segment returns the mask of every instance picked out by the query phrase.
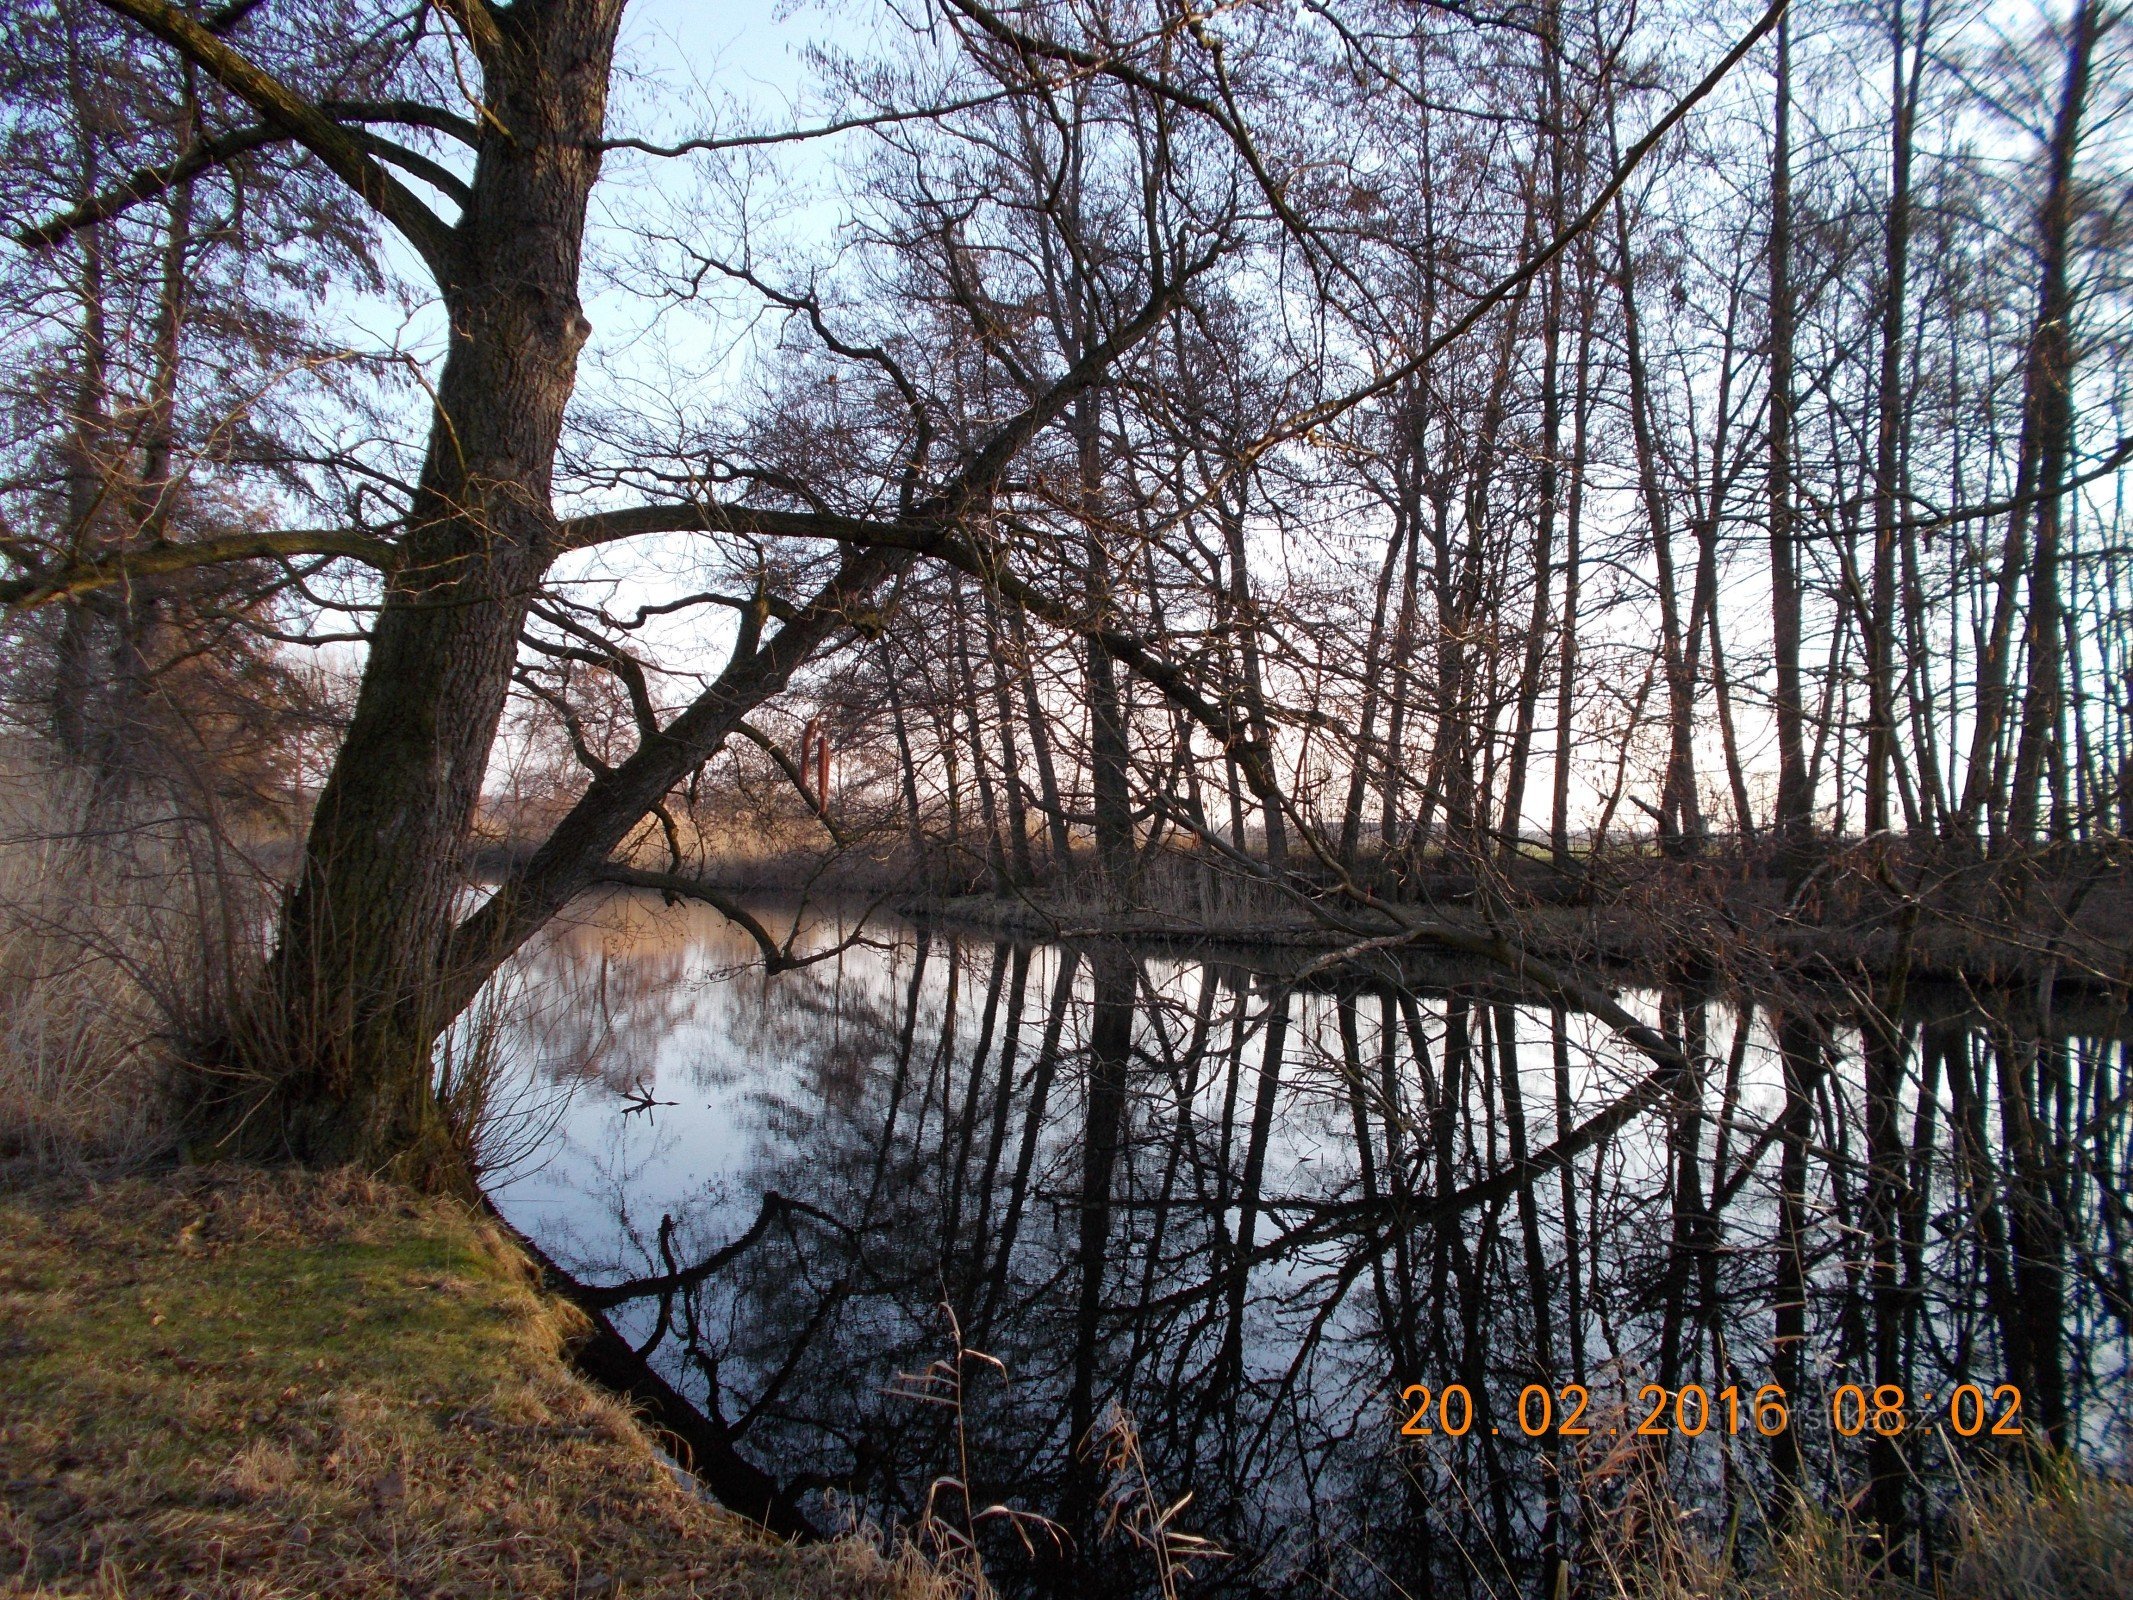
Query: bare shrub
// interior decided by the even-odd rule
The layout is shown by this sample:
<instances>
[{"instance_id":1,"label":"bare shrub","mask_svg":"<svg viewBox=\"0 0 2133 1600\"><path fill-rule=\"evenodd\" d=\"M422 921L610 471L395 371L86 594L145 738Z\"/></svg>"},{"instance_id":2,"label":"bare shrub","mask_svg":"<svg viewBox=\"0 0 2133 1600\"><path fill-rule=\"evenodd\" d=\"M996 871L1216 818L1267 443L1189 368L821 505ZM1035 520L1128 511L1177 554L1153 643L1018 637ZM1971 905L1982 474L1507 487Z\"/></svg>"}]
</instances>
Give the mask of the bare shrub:
<instances>
[{"instance_id":1,"label":"bare shrub","mask_svg":"<svg viewBox=\"0 0 2133 1600\"><path fill-rule=\"evenodd\" d=\"M270 880L250 850L186 808L156 794L101 795L87 779L21 760L0 771L0 1160L41 1166L138 1161L171 1146L171 1063L226 1015L233 987L256 967Z\"/></svg>"},{"instance_id":2,"label":"bare shrub","mask_svg":"<svg viewBox=\"0 0 2133 1600\"><path fill-rule=\"evenodd\" d=\"M1849 1512L1795 1500L1776 1539L1754 1553L1736 1550L1730 1528L1723 1548L1695 1532L1665 1481L1663 1457L1633 1448L1614 1450L1586 1487L1599 1488L1598 1476L1621 1477L1613 1501L1596 1517L1595 1538L1580 1560L1581 1592L1619 1600L1999 1600L2013 1596L2062 1596L2069 1600L2129 1600L2133 1595L2133 1482L2083 1464L2070 1455L2038 1452L2020 1463L1983 1468L1943 1507L1945 1540L1927 1572L1900 1571L1877 1559L1873 1527Z\"/></svg>"}]
</instances>

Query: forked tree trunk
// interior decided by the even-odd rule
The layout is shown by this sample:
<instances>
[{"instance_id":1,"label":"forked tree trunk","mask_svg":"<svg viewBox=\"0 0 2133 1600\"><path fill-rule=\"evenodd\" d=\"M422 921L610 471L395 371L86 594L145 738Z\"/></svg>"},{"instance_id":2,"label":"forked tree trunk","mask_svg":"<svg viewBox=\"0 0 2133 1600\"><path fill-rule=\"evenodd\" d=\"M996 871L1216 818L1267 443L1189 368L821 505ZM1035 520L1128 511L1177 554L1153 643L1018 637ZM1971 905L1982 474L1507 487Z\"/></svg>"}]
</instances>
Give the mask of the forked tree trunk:
<instances>
[{"instance_id":1,"label":"forked tree trunk","mask_svg":"<svg viewBox=\"0 0 2133 1600\"><path fill-rule=\"evenodd\" d=\"M432 1090L430 1045L450 1017L435 980L461 891L461 855L503 707L527 603L555 548L550 477L579 352L590 330L577 298L581 244L622 0L578 0L493 11L502 38L483 54L488 115L444 293L452 337L436 390L436 415L404 542L409 557L387 583L353 720L322 793L267 976L234 1037L225 1107L242 1108L234 1142L314 1160L389 1165L418 1182L457 1166Z\"/></svg>"}]
</instances>

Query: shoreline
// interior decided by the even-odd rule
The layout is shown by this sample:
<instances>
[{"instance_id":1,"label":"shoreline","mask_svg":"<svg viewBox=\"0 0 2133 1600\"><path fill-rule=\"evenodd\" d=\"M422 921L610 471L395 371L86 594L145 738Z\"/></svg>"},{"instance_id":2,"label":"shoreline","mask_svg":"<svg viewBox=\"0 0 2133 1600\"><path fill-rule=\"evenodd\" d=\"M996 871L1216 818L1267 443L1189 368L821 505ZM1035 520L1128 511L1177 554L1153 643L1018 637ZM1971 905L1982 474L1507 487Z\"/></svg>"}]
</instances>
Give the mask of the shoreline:
<instances>
[{"instance_id":1,"label":"shoreline","mask_svg":"<svg viewBox=\"0 0 2133 1600\"><path fill-rule=\"evenodd\" d=\"M1894 969L1902 936L1895 927L1751 929L1724 925L1673 926L1617 908L1547 908L1523 914L1510 937L1525 954L1557 965L1595 969L1610 980L1673 981L1749 988L1793 982L1812 989L1841 988L1862 975L1887 980ZM1149 913L1109 914L1021 898L973 895L907 899L895 906L897 914L916 924L950 932L1069 943L1115 941L1239 958L1241 964L1269 971L1298 970L1376 936L1341 932L1303 919L1273 923L1228 923ZM2133 946L2118 948L2087 938L2040 950L2041 936L1971 929L1927 914L1913 934L1904 979L1913 991L1945 990L1957 995L2035 988L2048 973L2061 997L2124 1012L2133 988ZM1399 952L1376 949L1322 973L1327 978L1365 974L1427 983L1450 969L1470 968L1478 978L1504 977L1502 966L1424 935ZM1495 934L1480 917L1439 914L1431 920L1457 935L1486 938ZM1246 960L1253 952L1280 952L1272 961Z\"/></svg>"}]
</instances>

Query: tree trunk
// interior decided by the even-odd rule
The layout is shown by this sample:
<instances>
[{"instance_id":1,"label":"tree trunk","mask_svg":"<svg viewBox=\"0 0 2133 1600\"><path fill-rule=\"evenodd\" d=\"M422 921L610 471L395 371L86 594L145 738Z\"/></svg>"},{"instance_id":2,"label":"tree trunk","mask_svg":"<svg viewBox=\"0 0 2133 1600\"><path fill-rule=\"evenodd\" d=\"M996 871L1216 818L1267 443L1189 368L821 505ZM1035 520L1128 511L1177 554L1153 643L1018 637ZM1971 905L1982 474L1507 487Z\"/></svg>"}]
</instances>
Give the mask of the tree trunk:
<instances>
[{"instance_id":1,"label":"tree trunk","mask_svg":"<svg viewBox=\"0 0 2133 1600\"><path fill-rule=\"evenodd\" d=\"M1392 685L1381 769L1379 833L1382 845L1389 853L1398 841L1404 776L1406 722L1411 697L1419 595L1421 526L1423 513L1422 478L1426 460L1422 390L1417 390L1408 401L1410 417L1403 431L1405 460L1398 469L1406 479L1398 488L1403 498L1406 547L1402 567L1401 594L1391 649ZM1435 507L1440 527L1444 516L1440 501Z\"/></svg>"},{"instance_id":2,"label":"tree trunk","mask_svg":"<svg viewBox=\"0 0 2133 1600\"><path fill-rule=\"evenodd\" d=\"M968 616L960 574L950 574L953 641L955 656L954 695L962 715L979 801L987 871L995 894L1006 894L1009 884L1007 853L1001 838L999 810L987 757L979 694L968 648Z\"/></svg>"},{"instance_id":3,"label":"tree trunk","mask_svg":"<svg viewBox=\"0 0 2133 1600\"><path fill-rule=\"evenodd\" d=\"M68 554L80 559L100 553L96 525L108 496L104 455L109 422L103 230L92 225L81 237L81 367L75 386L73 423L66 462ZM52 691L51 728L61 756L79 761L91 753L90 702L96 673L94 655L103 596L63 602ZM96 170L92 164L84 172L84 194L95 193Z\"/></svg>"},{"instance_id":4,"label":"tree trunk","mask_svg":"<svg viewBox=\"0 0 2133 1600\"><path fill-rule=\"evenodd\" d=\"M1272 729L1265 702L1259 641L1260 624L1250 579L1245 539L1245 498L1249 490L1240 485L1234 506L1225 497L1218 506L1228 557L1231 619L1238 632L1242 678L1241 690L1252 735L1262 749L1273 752ZM1261 807L1267 863L1278 871L1287 865L1286 827L1278 803L1269 797Z\"/></svg>"},{"instance_id":5,"label":"tree trunk","mask_svg":"<svg viewBox=\"0 0 2133 1600\"><path fill-rule=\"evenodd\" d=\"M989 593L981 594L990 656L989 668L1006 790L1009 859L1016 883L1026 886L1036 881L1029 836L1028 803L1020 766L1020 757L1014 729L1015 715L1005 662L1006 644L996 607Z\"/></svg>"},{"instance_id":6,"label":"tree trunk","mask_svg":"<svg viewBox=\"0 0 2133 1600\"><path fill-rule=\"evenodd\" d=\"M1623 314L1624 354L1630 387L1629 408L1641 492L1654 556L1661 625L1660 638L1661 667L1668 691L1669 755L1659 811L1662 845L1671 853L1694 853L1701 845L1703 833L1693 754L1694 682L1685 651L1669 517L1660 481L1650 385L1642 352L1628 212L1618 195L1615 207L1618 241L1618 275Z\"/></svg>"},{"instance_id":7,"label":"tree trunk","mask_svg":"<svg viewBox=\"0 0 2133 1600\"><path fill-rule=\"evenodd\" d=\"M1746 457L1728 461L1737 326L1742 283L1736 278L1731 289L1721 353L1707 498L1693 522L1697 551L1686 646L1686 672L1693 683L1701 673L1704 642L1709 638L1710 673L1724 762L1734 807L1737 836L1745 848L1754 831L1734 727L1717 604L1720 530L1723 523L1725 500Z\"/></svg>"},{"instance_id":8,"label":"tree trunk","mask_svg":"<svg viewBox=\"0 0 2133 1600\"><path fill-rule=\"evenodd\" d=\"M886 672L891 723L898 759L899 788L904 811L907 840L913 856L912 871L925 871L926 839L916 780L916 761L910 738L908 720L904 713L899 678L894 668L889 666L886 649L881 653Z\"/></svg>"},{"instance_id":9,"label":"tree trunk","mask_svg":"<svg viewBox=\"0 0 2133 1600\"><path fill-rule=\"evenodd\" d=\"M438 967L462 885L461 854L503 706L529 598L554 549L551 471L579 352L590 330L578 301L579 256L622 0L585 0L495 13L503 38L484 62L487 117L444 295L453 336L436 389L436 419L409 518L406 562L388 579L352 724L320 796L270 968L234 1039L231 1139L317 1161L389 1165L419 1182L458 1166L432 1092L430 1042L454 1013L438 1004Z\"/></svg>"},{"instance_id":10,"label":"tree trunk","mask_svg":"<svg viewBox=\"0 0 2133 1600\"><path fill-rule=\"evenodd\" d=\"M1339 858L1352 868L1360 840L1363 811L1372 760L1372 743L1378 714L1380 670L1392 577L1406 533L1404 522L1396 510L1393 527L1375 585L1372 618L1361 665L1363 692L1339 842Z\"/></svg>"},{"instance_id":11,"label":"tree trunk","mask_svg":"<svg viewBox=\"0 0 2133 1600\"><path fill-rule=\"evenodd\" d=\"M2057 727L2058 695L2057 555L2061 520L2061 487L2072 442L2073 294L2067 263L2074 206L2072 173L2099 20L2097 0L2083 0L2072 20L2061 100L2048 151L2045 192L2037 218L2039 283L2037 311L2025 361L2023 422L2014 497L2003 548L1993 618L1979 674L1977 709L1958 825L1972 843L1992 789L2007 699L2008 657L2017 592L2026 565L2033 589L2024 642L2031 648L2029 683L2009 805L2009 834L2024 841L2035 831L2037 781L2046 741ZM2037 528L2034 556L2024 560L2032 498ZM2040 623L2039 609L2052 609L2049 629Z\"/></svg>"},{"instance_id":12,"label":"tree trunk","mask_svg":"<svg viewBox=\"0 0 2133 1600\"><path fill-rule=\"evenodd\" d=\"M1790 66L1789 13L1779 19L1771 192L1772 215L1769 248L1770 322L1769 521L1771 598L1775 687L1773 710L1780 756L1775 822L1781 870L1791 875L1802 870L1813 827L1813 788L1806 761L1800 655L1802 620L1792 502L1793 453L1795 309L1791 285Z\"/></svg>"},{"instance_id":13,"label":"tree trunk","mask_svg":"<svg viewBox=\"0 0 2133 1600\"><path fill-rule=\"evenodd\" d=\"M1097 851L1107 901L1115 910L1129 907L1137 896L1138 858L1134 843L1129 782L1130 745L1116 662L1103 640L1092 635L1085 642L1086 683L1090 715L1090 771ZM1112 575L1101 509L1102 464L1099 416L1094 395L1084 394L1076 401L1074 423L1079 459L1087 605L1092 618L1110 620Z\"/></svg>"},{"instance_id":14,"label":"tree trunk","mask_svg":"<svg viewBox=\"0 0 2133 1600\"><path fill-rule=\"evenodd\" d=\"M1895 711L1895 638L1897 529L1904 409L1901 362L1911 214L1911 168L1914 118L1923 72L1923 56L1931 15L1930 0L1922 14L1907 73L1905 23L1901 0L1890 11L1893 63L1892 106L1892 161L1880 311L1880 360L1873 490L1874 538L1868 635L1869 699L1866 762L1865 831L1872 838L1890 830L1890 784L1897 757Z\"/></svg>"},{"instance_id":15,"label":"tree trunk","mask_svg":"<svg viewBox=\"0 0 2133 1600\"><path fill-rule=\"evenodd\" d=\"M1565 524L1564 584L1559 635L1554 768L1550 834L1552 859L1557 870L1567 872L1572 864L1569 837L1569 804L1578 657L1578 626L1582 573L1582 516L1591 407L1591 348L1596 297L1590 279L1592 264L1590 251L1580 251L1579 336L1573 414L1569 488Z\"/></svg>"},{"instance_id":16,"label":"tree trunk","mask_svg":"<svg viewBox=\"0 0 2133 1600\"><path fill-rule=\"evenodd\" d=\"M1499 851L1506 861L1518 855L1528 764L1545 664L1548 616L1560 480L1559 459L1561 423L1560 369L1563 296L1561 256L1549 265L1543 296L1542 412L1539 479L1540 504L1533 544L1532 567L1534 589L1517 692L1514 724L1499 830ZM1550 238L1562 232L1564 204L1564 170L1560 63L1552 7L1545 32L1547 121L1552 129L1547 217Z\"/></svg>"},{"instance_id":17,"label":"tree trunk","mask_svg":"<svg viewBox=\"0 0 2133 1600\"><path fill-rule=\"evenodd\" d=\"M1069 826L1057 776L1047 717L1037 688L1029 629L1021 611L1015 608L1009 615L1015 648L1019 680L1039 782L1039 802L1046 818L1050 841L1050 871L1054 876L1071 865L1072 847Z\"/></svg>"}]
</instances>

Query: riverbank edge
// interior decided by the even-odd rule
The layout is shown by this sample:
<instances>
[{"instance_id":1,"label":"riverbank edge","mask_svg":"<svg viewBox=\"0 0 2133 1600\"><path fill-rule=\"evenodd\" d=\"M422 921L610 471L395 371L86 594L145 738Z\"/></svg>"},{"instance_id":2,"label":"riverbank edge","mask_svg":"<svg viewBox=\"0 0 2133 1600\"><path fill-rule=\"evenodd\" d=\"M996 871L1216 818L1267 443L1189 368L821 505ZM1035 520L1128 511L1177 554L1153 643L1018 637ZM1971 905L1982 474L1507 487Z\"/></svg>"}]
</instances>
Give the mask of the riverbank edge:
<instances>
[{"instance_id":1,"label":"riverbank edge","mask_svg":"<svg viewBox=\"0 0 2133 1600\"><path fill-rule=\"evenodd\" d=\"M894 904L900 918L943 932L1030 941L1119 942L1220 955L1268 972L1384 976L1413 967L1423 975L1465 965L1479 976L1502 973L1502 965L1461 947L1474 939L1514 943L1522 955L1570 969L1592 968L1623 977L1795 982L1848 988L1862 974L1885 979L1901 964L1907 983L1975 991L2034 985L2049 972L2055 988L2124 1010L2133 987L2133 946L2064 931L2057 937L1987 931L1952 917L1921 916L1906 939L1895 916L1824 927L1757 928L1701 908L1616 907L1521 910L1508 937L1472 913L1431 912L1423 929L1404 942L1376 927L1349 932L1301 917L1277 921L1227 922L1141 911L1119 914L1022 895L907 896Z\"/></svg>"},{"instance_id":2,"label":"riverbank edge","mask_svg":"<svg viewBox=\"0 0 2133 1600\"><path fill-rule=\"evenodd\" d=\"M41 1179L0 1190L0 1579L4 1595L481 1594L574 1597L719 1595L741 1600L933 1600L938 1587L926 1570L850 1537L804 1546L781 1543L682 1484L632 1411L572 1371L565 1352L588 1331L577 1309L540 1288L537 1268L496 1225L455 1201L419 1198L356 1174L190 1168L107 1180Z\"/></svg>"}]
</instances>

